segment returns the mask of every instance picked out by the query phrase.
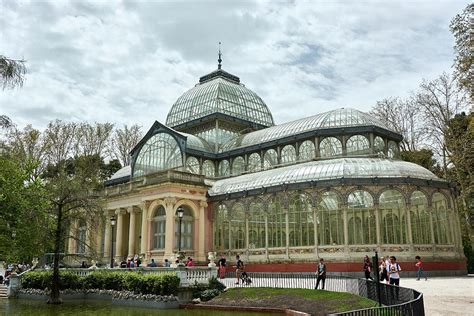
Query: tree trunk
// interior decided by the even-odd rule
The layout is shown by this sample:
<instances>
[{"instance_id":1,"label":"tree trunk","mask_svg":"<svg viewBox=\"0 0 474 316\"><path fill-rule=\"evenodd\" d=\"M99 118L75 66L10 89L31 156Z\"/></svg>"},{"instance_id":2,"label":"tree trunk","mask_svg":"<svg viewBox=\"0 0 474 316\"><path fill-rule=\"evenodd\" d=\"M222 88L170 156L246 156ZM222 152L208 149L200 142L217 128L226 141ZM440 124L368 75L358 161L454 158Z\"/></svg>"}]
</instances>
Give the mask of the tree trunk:
<instances>
[{"instance_id":1,"label":"tree trunk","mask_svg":"<svg viewBox=\"0 0 474 316\"><path fill-rule=\"evenodd\" d=\"M55 234L54 262L53 265L53 273L50 296L47 302L49 304L61 304L62 300L60 296L60 282L59 267L59 263L61 244L62 219L62 206L59 204L58 209L57 220Z\"/></svg>"}]
</instances>

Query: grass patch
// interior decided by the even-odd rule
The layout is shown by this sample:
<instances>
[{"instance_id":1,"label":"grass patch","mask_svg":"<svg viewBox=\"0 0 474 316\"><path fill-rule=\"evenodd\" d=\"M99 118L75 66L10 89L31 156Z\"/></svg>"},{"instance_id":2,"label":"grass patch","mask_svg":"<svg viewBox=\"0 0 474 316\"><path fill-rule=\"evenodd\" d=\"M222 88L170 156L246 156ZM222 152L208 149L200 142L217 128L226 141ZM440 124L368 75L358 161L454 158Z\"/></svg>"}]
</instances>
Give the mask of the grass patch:
<instances>
[{"instance_id":1,"label":"grass patch","mask_svg":"<svg viewBox=\"0 0 474 316\"><path fill-rule=\"evenodd\" d=\"M248 288L231 288L209 302L212 304L218 305L239 306L271 307L288 308L309 313L313 315L324 315L331 313L367 308L376 306L375 302L357 295L348 293L334 292L322 290L298 289L264 288Z\"/></svg>"}]
</instances>

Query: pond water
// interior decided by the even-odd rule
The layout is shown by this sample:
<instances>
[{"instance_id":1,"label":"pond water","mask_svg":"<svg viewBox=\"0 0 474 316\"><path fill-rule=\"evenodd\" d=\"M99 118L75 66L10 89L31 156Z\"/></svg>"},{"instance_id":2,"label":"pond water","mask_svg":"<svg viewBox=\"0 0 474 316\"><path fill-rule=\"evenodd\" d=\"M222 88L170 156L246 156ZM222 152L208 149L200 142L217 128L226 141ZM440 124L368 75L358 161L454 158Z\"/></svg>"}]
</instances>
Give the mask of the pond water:
<instances>
[{"instance_id":1,"label":"pond water","mask_svg":"<svg viewBox=\"0 0 474 316\"><path fill-rule=\"evenodd\" d=\"M171 316L185 316L189 315L196 316L267 316L276 314L260 313L236 312L201 310L166 310L146 308L129 307L113 305L110 301L86 301L74 300L66 301L61 305L49 305L42 301L35 300L13 299L0 299L0 315L16 315L52 316L68 315L75 316L79 315L88 316L100 316L105 315L132 316L142 315L146 316L150 315Z\"/></svg>"}]
</instances>

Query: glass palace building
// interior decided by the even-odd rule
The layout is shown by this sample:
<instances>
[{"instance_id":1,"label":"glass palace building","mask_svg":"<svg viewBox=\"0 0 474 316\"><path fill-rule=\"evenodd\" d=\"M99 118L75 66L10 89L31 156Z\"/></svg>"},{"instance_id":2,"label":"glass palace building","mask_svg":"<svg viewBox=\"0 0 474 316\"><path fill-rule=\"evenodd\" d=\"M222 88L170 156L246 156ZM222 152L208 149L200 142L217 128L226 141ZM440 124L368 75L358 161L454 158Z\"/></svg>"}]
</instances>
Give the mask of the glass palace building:
<instances>
[{"instance_id":1,"label":"glass palace building","mask_svg":"<svg viewBox=\"0 0 474 316\"><path fill-rule=\"evenodd\" d=\"M159 263L166 258L172 259L180 244L184 252L198 261L205 262L210 250L231 258L239 253L250 270L314 271L314 262L324 257L332 271L361 271L362 258L367 254L394 255L402 262L411 262L403 268L414 271L414 256L420 254L429 270L443 270L445 274L465 272L465 259L462 252L460 229L454 196L457 188L422 167L399 159L399 146L402 136L368 114L351 108L340 108L276 126L268 107L257 94L243 85L238 77L223 70L219 64L218 69L200 78L199 83L179 97L169 112L165 124L156 122L131 152L131 164L118 171L105 185L106 213L93 232L87 234L83 222L73 222L71 228L78 238L88 239L106 263L112 250L117 259L141 255L146 263L153 258ZM72 239L69 243L69 252L87 251ZM178 241L179 231L178 207L184 208L181 227L181 241ZM117 218L117 223L112 230L110 216Z\"/></svg>"}]
</instances>

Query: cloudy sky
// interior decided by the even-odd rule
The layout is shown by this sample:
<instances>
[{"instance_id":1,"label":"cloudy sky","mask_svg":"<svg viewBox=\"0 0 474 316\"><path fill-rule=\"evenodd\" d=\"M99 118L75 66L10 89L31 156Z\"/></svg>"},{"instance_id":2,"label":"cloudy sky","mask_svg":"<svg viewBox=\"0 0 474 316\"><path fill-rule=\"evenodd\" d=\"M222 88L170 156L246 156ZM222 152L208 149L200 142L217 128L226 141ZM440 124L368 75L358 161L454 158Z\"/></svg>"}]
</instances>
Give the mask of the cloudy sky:
<instances>
[{"instance_id":1,"label":"cloudy sky","mask_svg":"<svg viewBox=\"0 0 474 316\"><path fill-rule=\"evenodd\" d=\"M6 114L20 127L30 124L41 129L51 120L112 122L121 125L138 123L148 129L155 119L163 123L170 108L179 96L197 83L199 77L216 69L218 42L222 41L223 69L239 76L244 84L262 97L272 112L276 122L280 123L340 107L352 107L367 111L379 100L392 96L404 96L417 87L423 78L434 78L444 71L451 72L453 61L453 39L449 29L450 20L466 6L468 1L376 1L292 1L288 2L232 1L44 1L0 0L0 55L27 60L27 80L22 88L0 91L0 114Z\"/></svg>"}]
</instances>

